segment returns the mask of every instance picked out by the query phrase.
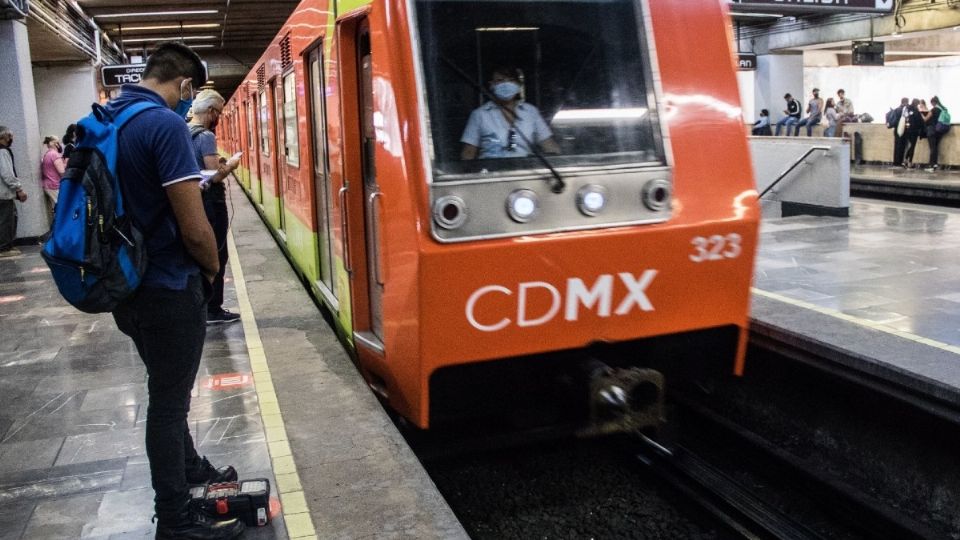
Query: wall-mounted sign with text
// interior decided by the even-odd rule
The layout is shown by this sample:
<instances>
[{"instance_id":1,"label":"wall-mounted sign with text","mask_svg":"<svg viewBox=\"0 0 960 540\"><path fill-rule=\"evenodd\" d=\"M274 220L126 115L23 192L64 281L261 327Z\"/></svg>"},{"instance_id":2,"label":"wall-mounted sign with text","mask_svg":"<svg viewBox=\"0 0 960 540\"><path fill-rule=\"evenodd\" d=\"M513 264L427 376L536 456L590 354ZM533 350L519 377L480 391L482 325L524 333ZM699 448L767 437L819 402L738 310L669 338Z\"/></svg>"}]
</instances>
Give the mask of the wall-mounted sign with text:
<instances>
[{"instance_id":1,"label":"wall-mounted sign with text","mask_svg":"<svg viewBox=\"0 0 960 540\"><path fill-rule=\"evenodd\" d=\"M743 71L753 71L757 69L757 56L755 53L751 53L740 52L738 55L738 70Z\"/></svg>"},{"instance_id":2,"label":"wall-mounted sign with text","mask_svg":"<svg viewBox=\"0 0 960 540\"><path fill-rule=\"evenodd\" d=\"M856 12L879 13L892 13L894 8L895 0L727 0L731 5L731 9L735 12L751 12L762 11L768 13L835 13L839 14Z\"/></svg>"},{"instance_id":3,"label":"wall-mounted sign with text","mask_svg":"<svg viewBox=\"0 0 960 540\"><path fill-rule=\"evenodd\" d=\"M145 64L134 64L130 65L121 65L105 66L101 68L102 74L102 82L105 87L118 87L124 84L136 84L141 82L143 73L145 69Z\"/></svg>"}]
</instances>

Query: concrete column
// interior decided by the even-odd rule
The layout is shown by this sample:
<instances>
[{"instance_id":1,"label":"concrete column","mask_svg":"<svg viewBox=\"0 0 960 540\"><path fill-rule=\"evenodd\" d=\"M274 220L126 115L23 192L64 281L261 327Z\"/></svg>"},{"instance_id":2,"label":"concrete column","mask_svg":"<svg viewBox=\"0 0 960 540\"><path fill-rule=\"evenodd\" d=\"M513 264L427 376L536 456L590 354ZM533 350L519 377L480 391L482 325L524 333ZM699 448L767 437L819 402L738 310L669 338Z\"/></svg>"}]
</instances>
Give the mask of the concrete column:
<instances>
[{"instance_id":1,"label":"concrete column","mask_svg":"<svg viewBox=\"0 0 960 540\"><path fill-rule=\"evenodd\" d=\"M803 56L800 52L795 54L770 54L758 56L756 76L755 98L754 107L756 111L766 108L770 110L771 122L774 123L782 117L786 104L783 97L788 92L805 106L807 92L804 88L804 69Z\"/></svg>"},{"instance_id":2,"label":"concrete column","mask_svg":"<svg viewBox=\"0 0 960 540\"><path fill-rule=\"evenodd\" d=\"M42 143L39 126L30 52L25 22L13 20L2 20L0 25L0 73L5 74L0 79L0 123L10 128L14 134L13 150L19 177L28 196L27 203L17 203L19 215L18 238L39 237L49 229L39 176Z\"/></svg>"},{"instance_id":3,"label":"concrete column","mask_svg":"<svg viewBox=\"0 0 960 540\"><path fill-rule=\"evenodd\" d=\"M97 70L87 62L70 65L34 66L33 73L38 109L38 117L41 136L53 135L61 137L69 124L74 123L91 112L91 104L98 101L98 90L96 84Z\"/></svg>"}]
</instances>

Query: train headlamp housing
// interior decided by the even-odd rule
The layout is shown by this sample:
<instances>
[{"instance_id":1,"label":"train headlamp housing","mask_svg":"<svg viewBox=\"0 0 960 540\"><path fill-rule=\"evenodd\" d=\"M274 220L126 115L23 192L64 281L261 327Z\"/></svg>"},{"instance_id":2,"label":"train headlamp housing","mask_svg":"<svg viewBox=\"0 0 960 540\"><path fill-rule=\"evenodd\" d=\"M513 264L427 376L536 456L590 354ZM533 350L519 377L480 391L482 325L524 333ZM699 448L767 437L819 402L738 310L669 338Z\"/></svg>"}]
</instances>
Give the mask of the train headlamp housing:
<instances>
[{"instance_id":1,"label":"train headlamp housing","mask_svg":"<svg viewBox=\"0 0 960 540\"><path fill-rule=\"evenodd\" d=\"M533 190L527 189L519 189L512 192L508 197L506 203L506 208L509 216L515 221L519 223L526 223L531 221L538 215L540 208L540 200L538 195Z\"/></svg>"},{"instance_id":2,"label":"train headlamp housing","mask_svg":"<svg viewBox=\"0 0 960 540\"><path fill-rule=\"evenodd\" d=\"M452 230L460 228L467 220L466 206L462 198L451 195L438 198L435 202L433 208L433 215L435 223L442 228L448 230Z\"/></svg>"},{"instance_id":3,"label":"train headlamp housing","mask_svg":"<svg viewBox=\"0 0 960 540\"><path fill-rule=\"evenodd\" d=\"M579 209L584 215L592 217L598 215L606 208L608 200L607 191L605 188L596 184L588 184L579 189L576 196L577 205Z\"/></svg>"},{"instance_id":4,"label":"train headlamp housing","mask_svg":"<svg viewBox=\"0 0 960 540\"><path fill-rule=\"evenodd\" d=\"M671 197L671 183L665 179L654 179L646 182L643 187L642 194L642 203L650 210L656 212L664 211L670 207Z\"/></svg>"}]
</instances>

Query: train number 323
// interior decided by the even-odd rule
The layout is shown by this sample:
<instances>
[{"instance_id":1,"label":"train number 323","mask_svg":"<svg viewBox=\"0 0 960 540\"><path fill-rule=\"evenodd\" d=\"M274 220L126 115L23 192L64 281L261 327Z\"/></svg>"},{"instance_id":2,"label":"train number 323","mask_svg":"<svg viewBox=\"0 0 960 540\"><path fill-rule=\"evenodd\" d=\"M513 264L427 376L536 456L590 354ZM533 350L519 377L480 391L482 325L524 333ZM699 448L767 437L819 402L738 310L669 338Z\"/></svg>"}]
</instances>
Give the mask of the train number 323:
<instances>
[{"instance_id":1,"label":"train number 323","mask_svg":"<svg viewBox=\"0 0 960 540\"><path fill-rule=\"evenodd\" d=\"M742 237L738 234L733 233L725 235L714 235L707 237L697 236L690 241L695 251L689 255L690 260L696 263L715 261L738 258L742 251L741 243Z\"/></svg>"}]
</instances>

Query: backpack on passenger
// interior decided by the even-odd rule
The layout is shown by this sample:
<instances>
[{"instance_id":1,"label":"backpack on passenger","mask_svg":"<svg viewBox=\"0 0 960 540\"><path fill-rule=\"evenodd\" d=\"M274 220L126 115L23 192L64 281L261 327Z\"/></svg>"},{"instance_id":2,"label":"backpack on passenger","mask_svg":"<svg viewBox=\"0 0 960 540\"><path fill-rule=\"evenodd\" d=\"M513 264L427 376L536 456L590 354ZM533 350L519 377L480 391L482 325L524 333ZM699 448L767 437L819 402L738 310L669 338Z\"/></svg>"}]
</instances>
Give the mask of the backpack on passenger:
<instances>
[{"instance_id":1,"label":"backpack on passenger","mask_svg":"<svg viewBox=\"0 0 960 540\"><path fill-rule=\"evenodd\" d=\"M147 266L143 235L124 210L123 187L117 177L118 134L125 124L141 112L161 105L139 100L127 106L114 117L100 104L93 104L93 112L78 123L78 141L62 180L51 233L41 253L62 296L77 309L89 313L109 312L137 289Z\"/></svg>"},{"instance_id":2,"label":"backpack on passenger","mask_svg":"<svg viewBox=\"0 0 960 540\"><path fill-rule=\"evenodd\" d=\"M938 120L935 126L935 129L937 133L942 135L947 133L951 127L951 116L947 108L941 104L937 106L939 106L941 110Z\"/></svg>"},{"instance_id":3,"label":"backpack on passenger","mask_svg":"<svg viewBox=\"0 0 960 540\"><path fill-rule=\"evenodd\" d=\"M891 108L886 114L885 119L887 129L897 127L897 114L898 109Z\"/></svg>"}]
</instances>

